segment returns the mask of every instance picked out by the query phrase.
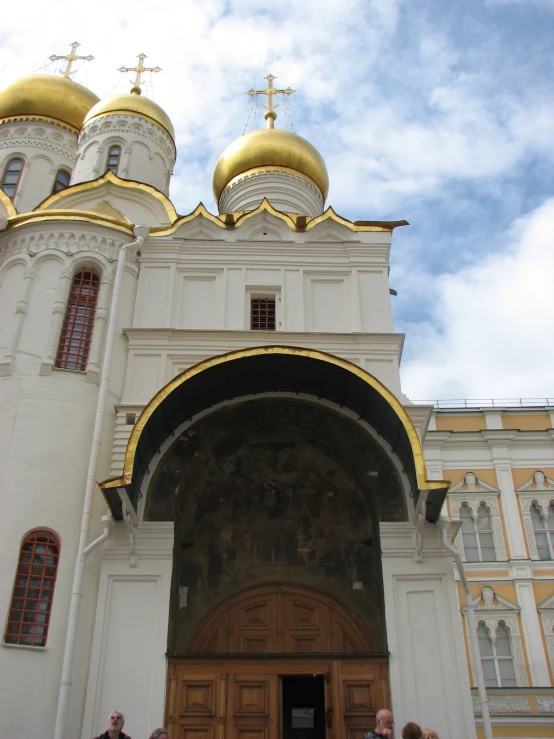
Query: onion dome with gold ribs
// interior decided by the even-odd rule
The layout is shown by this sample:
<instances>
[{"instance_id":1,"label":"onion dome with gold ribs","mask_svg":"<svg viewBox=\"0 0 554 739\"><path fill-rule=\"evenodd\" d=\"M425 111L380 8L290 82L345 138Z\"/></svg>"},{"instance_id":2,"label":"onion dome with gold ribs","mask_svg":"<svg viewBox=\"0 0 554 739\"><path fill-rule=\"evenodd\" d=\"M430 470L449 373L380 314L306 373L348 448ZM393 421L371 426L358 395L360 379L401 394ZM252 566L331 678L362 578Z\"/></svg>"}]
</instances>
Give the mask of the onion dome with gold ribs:
<instances>
[{"instance_id":1,"label":"onion dome with gold ribs","mask_svg":"<svg viewBox=\"0 0 554 739\"><path fill-rule=\"evenodd\" d=\"M42 74L38 74L20 78L0 93L0 119L25 117L29 116L53 120L61 123L80 131L87 114L90 110L99 100L98 96L88 89L65 76L58 76Z\"/></svg>"},{"instance_id":2,"label":"onion dome with gold ribs","mask_svg":"<svg viewBox=\"0 0 554 739\"><path fill-rule=\"evenodd\" d=\"M286 130L274 128L274 122L277 116L274 109L279 107L272 102L275 94L291 95L294 91L289 88L277 91L273 86L274 75L267 75L268 87L261 91L249 90L251 96L262 94L267 96L267 105L263 105L268 128L248 133L233 141L225 150L217 162L213 177L213 189L215 198L218 203L227 188L232 187L239 182L262 172L282 172L295 175L301 179L306 179L320 191L323 203L328 195L329 180L325 162L315 147L309 142L297 134Z\"/></svg>"},{"instance_id":3,"label":"onion dome with gold ribs","mask_svg":"<svg viewBox=\"0 0 554 739\"><path fill-rule=\"evenodd\" d=\"M92 120L115 114L133 115L147 119L155 123L167 132L173 142L175 142L175 131L172 123L169 117L161 107L150 99L142 96L140 88L136 86L127 94L122 94L111 97L96 104L89 112L84 123L88 123Z\"/></svg>"}]
</instances>

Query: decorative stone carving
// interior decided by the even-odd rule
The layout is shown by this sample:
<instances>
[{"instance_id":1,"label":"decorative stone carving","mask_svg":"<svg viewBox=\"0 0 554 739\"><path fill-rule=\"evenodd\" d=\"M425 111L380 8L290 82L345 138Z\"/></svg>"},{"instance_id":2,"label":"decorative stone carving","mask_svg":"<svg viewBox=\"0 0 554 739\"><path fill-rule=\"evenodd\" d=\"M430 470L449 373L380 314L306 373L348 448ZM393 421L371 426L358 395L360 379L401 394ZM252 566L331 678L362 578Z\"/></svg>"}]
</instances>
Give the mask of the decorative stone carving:
<instances>
[{"instance_id":1,"label":"decorative stone carving","mask_svg":"<svg viewBox=\"0 0 554 739\"><path fill-rule=\"evenodd\" d=\"M504 561L508 559L502 526L500 510L498 501L500 493L499 489L481 480L472 472L467 472L461 482L451 487L448 494L452 515L452 521L460 521L459 509L465 502L474 517L476 516L478 507L482 503L487 507L490 513L496 557L498 561ZM462 533L460 528L455 540L455 545L465 561Z\"/></svg>"},{"instance_id":2,"label":"decorative stone carving","mask_svg":"<svg viewBox=\"0 0 554 739\"><path fill-rule=\"evenodd\" d=\"M538 696L536 697L538 708L539 713L549 713L554 712L554 696Z\"/></svg>"},{"instance_id":3,"label":"decorative stone carving","mask_svg":"<svg viewBox=\"0 0 554 739\"><path fill-rule=\"evenodd\" d=\"M489 711L496 713L530 713L530 704L527 696L518 696L488 695ZM480 707L479 698L473 695L472 699L474 714L481 714Z\"/></svg>"},{"instance_id":4,"label":"decorative stone carving","mask_svg":"<svg viewBox=\"0 0 554 739\"><path fill-rule=\"evenodd\" d=\"M509 630L516 677L518 687L528 687L528 680L523 651L522 640L518 621L519 607L494 592L489 586L485 586L480 594L473 602L477 624L482 621L488 629L492 640L496 639L496 630L500 622L504 623ZM475 675L475 666L473 653L470 648L470 659L472 675ZM467 618L465 618L468 642L470 638ZM467 610L463 607L464 618Z\"/></svg>"},{"instance_id":5,"label":"decorative stone carving","mask_svg":"<svg viewBox=\"0 0 554 739\"><path fill-rule=\"evenodd\" d=\"M546 476L541 470L536 470L530 480L516 490L520 503L525 531L529 549L530 558L533 560L539 560L530 510L532 505L535 503L544 511L549 507L550 502L554 502L554 480Z\"/></svg>"},{"instance_id":6,"label":"decorative stone carving","mask_svg":"<svg viewBox=\"0 0 554 739\"><path fill-rule=\"evenodd\" d=\"M64 316L71 283L72 271L70 268L64 268L61 272L56 299L53 307L52 318L46 351L43 357L39 374L44 375L50 374L52 370L60 334L62 321Z\"/></svg>"},{"instance_id":7,"label":"decorative stone carving","mask_svg":"<svg viewBox=\"0 0 554 739\"><path fill-rule=\"evenodd\" d=\"M101 236L97 234L72 231L50 231L46 232L34 232L17 235L10 239L2 251L0 258L0 264L15 254L25 253L34 256L46 250L51 250L62 252L68 256L73 256L85 252L94 252L104 257L110 262L117 261L119 249L125 240L129 240L131 237L118 239ZM136 254L128 257L129 261L136 261Z\"/></svg>"}]
</instances>

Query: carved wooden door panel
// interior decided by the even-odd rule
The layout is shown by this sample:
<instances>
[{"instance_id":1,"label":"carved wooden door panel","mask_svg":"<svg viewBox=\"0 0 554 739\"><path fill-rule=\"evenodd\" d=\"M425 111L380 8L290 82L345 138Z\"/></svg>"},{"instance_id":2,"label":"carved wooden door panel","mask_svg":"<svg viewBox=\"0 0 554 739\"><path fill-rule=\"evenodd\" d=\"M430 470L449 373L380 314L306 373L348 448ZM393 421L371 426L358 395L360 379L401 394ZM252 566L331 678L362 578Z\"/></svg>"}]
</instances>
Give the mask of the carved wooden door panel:
<instances>
[{"instance_id":1,"label":"carved wooden door panel","mask_svg":"<svg viewBox=\"0 0 554 739\"><path fill-rule=\"evenodd\" d=\"M363 739L364 734L375 725L376 713L380 708L390 706L390 699L388 685L388 668L386 664L357 663L341 663L340 668L340 679L341 723L343 727L343 739Z\"/></svg>"},{"instance_id":2,"label":"carved wooden door panel","mask_svg":"<svg viewBox=\"0 0 554 739\"><path fill-rule=\"evenodd\" d=\"M342 739L342 715L337 680L338 674L337 664L333 663L324 673L324 694L326 739Z\"/></svg>"},{"instance_id":3,"label":"carved wooden door panel","mask_svg":"<svg viewBox=\"0 0 554 739\"><path fill-rule=\"evenodd\" d=\"M216 672L190 671L178 670L174 663L170 668L167 702L168 725L172 739L224 739L225 703L225 676Z\"/></svg>"},{"instance_id":4,"label":"carved wooden door panel","mask_svg":"<svg viewBox=\"0 0 554 739\"><path fill-rule=\"evenodd\" d=\"M279 680L278 675L233 673L227 675L226 691L227 705L225 728L225 739L278 739L280 711L279 688Z\"/></svg>"}]
</instances>

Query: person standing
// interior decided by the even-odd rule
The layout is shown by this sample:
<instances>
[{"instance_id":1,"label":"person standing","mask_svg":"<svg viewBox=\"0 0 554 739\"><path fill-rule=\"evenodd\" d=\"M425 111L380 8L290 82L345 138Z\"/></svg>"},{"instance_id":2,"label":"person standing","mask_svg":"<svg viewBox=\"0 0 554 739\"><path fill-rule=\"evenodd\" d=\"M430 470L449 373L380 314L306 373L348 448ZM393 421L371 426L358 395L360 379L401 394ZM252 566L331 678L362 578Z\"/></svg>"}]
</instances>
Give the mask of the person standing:
<instances>
[{"instance_id":1,"label":"person standing","mask_svg":"<svg viewBox=\"0 0 554 739\"><path fill-rule=\"evenodd\" d=\"M376 725L375 730L369 731L364 735L364 739L393 739L393 730L394 724L393 715L391 711L387 709L380 709L376 715Z\"/></svg>"},{"instance_id":2,"label":"person standing","mask_svg":"<svg viewBox=\"0 0 554 739\"><path fill-rule=\"evenodd\" d=\"M125 716L120 710L115 710L110 713L108 728L108 730L94 739L131 739L131 737L122 731L125 721Z\"/></svg>"}]
</instances>

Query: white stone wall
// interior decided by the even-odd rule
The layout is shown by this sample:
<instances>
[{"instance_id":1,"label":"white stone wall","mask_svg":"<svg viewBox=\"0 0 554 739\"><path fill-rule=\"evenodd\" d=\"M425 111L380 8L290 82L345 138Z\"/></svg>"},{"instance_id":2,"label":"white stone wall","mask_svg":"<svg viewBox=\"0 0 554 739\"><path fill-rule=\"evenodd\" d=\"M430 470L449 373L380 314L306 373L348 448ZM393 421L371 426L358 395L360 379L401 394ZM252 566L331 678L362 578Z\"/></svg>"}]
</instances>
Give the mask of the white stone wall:
<instances>
[{"instance_id":1,"label":"white stone wall","mask_svg":"<svg viewBox=\"0 0 554 739\"><path fill-rule=\"evenodd\" d=\"M109 151L111 147L117 145L121 147L121 155L116 173L119 177L151 185L167 195L169 190L169 181L172 173L176 155L174 143L166 131L150 120L135 115L113 114L98 119L94 119L85 125L79 135L78 148L72 180L72 184L96 179L106 172Z\"/></svg>"},{"instance_id":2,"label":"white stone wall","mask_svg":"<svg viewBox=\"0 0 554 739\"><path fill-rule=\"evenodd\" d=\"M98 391L98 375L111 296L111 276L122 240L133 241L133 237L98 226L59 229L59 224L32 224L0 234L0 458L0 498L3 506L0 521L0 600L4 627L22 537L33 528L49 528L61 539L61 555L46 648L0 646L0 681L3 686L2 705L11 709L3 712L4 731L15 739L53 735L69 604ZM96 267L102 275L99 307L88 372L52 369L70 278L83 265ZM87 561L78 636L67 736L77 736L81 729L99 573L99 558L93 554ZM116 335L98 478L108 476L115 419L114 405L121 399L126 361L126 340L119 329ZM118 325L130 323L134 306L137 267L131 254L124 275ZM102 533L98 522L106 507L99 490L94 499L91 539ZM22 689L23 675L32 676L33 711L29 711L29 692ZM96 357L96 369L90 365Z\"/></svg>"},{"instance_id":3,"label":"white stone wall","mask_svg":"<svg viewBox=\"0 0 554 739\"><path fill-rule=\"evenodd\" d=\"M15 157L21 157L24 161L23 170L13 200L15 206L20 213L31 211L52 193L58 169L65 169L71 173L74 167L78 133L60 124L44 120L28 118L17 120L7 120L0 122L0 182L7 163Z\"/></svg>"}]
</instances>

